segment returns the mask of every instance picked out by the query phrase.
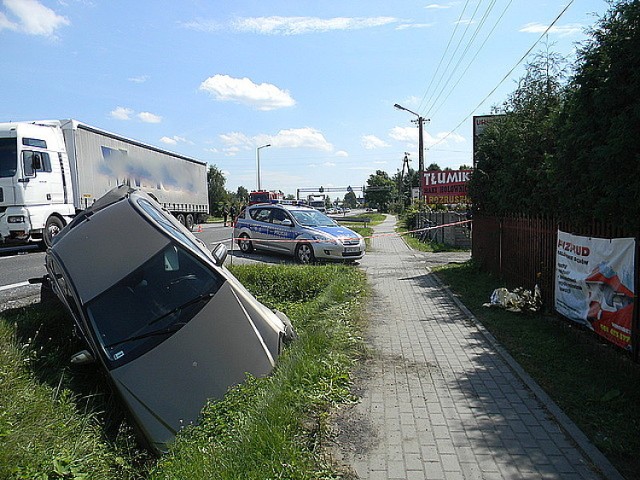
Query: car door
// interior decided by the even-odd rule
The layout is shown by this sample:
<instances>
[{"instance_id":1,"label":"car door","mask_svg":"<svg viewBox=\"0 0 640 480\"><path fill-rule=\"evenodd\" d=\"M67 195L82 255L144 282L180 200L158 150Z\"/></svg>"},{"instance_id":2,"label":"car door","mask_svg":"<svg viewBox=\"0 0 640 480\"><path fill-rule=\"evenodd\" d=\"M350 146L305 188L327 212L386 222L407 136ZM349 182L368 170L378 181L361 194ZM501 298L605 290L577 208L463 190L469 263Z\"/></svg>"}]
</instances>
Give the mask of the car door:
<instances>
[{"instance_id":1,"label":"car door","mask_svg":"<svg viewBox=\"0 0 640 480\"><path fill-rule=\"evenodd\" d=\"M267 207L259 207L250 209L250 216L252 220L250 228L251 230L251 238L254 239L254 247L261 249L271 250L272 246L269 242L270 238L269 229L271 225L269 220L271 213L271 209Z\"/></svg>"},{"instance_id":2,"label":"car door","mask_svg":"<svg viewBox=\"0 0 640 480\"><path fill-rule=\"evenodd\" d=\"M293 221L286 211L280 208L271 208L269 233L269 237L271 240L271 249L275 251L287 253L293 253L295 246L293 241L294 235Z\"/></svg>"}]
</instances>

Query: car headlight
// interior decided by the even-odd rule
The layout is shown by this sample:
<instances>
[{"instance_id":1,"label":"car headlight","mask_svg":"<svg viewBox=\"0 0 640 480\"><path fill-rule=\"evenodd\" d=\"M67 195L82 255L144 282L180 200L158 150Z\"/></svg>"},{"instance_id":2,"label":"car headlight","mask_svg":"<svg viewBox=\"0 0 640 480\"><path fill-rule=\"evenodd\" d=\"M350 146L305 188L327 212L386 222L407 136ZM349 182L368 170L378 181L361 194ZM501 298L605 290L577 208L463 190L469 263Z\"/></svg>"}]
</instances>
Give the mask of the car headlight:
<instances>
[{"instance_id":1,"label":"car headlight","mask_svg":"<svg viewBox=\"0 0 640 480\"><path fill-rule=\"evenodd\" d=\"M324 235L316 234L311 237L315 240L327 243L336 244L337 244L337 242L335 238Z\"/></svg>"},{"instance_id":2,"label":"car headlight","mask_svg":"<svg viewBox=\"0 0 640 480\"><path fill-rule=\"evenodd\" d=\"M7 220L8 223L24 223L25 221L25 216L23 215L12 215L14 216L9 216Z\"/></svg>"}]
</instances>

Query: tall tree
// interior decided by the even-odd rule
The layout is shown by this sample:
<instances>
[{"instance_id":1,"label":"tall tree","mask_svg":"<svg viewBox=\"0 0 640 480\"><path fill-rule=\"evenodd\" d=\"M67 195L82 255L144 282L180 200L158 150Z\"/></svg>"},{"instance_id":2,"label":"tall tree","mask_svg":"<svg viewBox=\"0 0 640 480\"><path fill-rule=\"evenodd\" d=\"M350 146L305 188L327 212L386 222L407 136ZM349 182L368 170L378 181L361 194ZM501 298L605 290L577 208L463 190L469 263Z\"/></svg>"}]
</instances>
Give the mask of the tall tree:
<instances>
[{"instance_id":1,"label":"tall tree","mask_svg":"<svg viewBox=\"0 0 640 480\"><path fill-rule=\"evenodd\" d=\"M249 193L247 189L243 186L239 186L237 189L236 194L237 200L242 203L247 203L249 200Z\"/></svg>"},{"instance_id":2,"label":"tall tree","mask_svg":"<svg viewBox=\"0 0 640 480\"><path fill-rule=\"evenodd\" d=\"M365 201L371 206L384 212L388 211L389 206L393 199L397 196L397 192L395 183L385 171L377 170L375 174L370 175L367 181L367 186L365 194Z\"/></svg>"},{"instance_id":3,"label":"tall tree","mask_svg":"<svg viewBox=\"0 0 640 480\"><path fill-rule=\"evenodd\" d=\"M604 221L624 222L626 226L636 229L640 227L640 114L640 1L623 0L615 2L590 33L590 39L579 52L579 64L572 82L565 109L559 120L559 153L557 165L557 195L562 198L563 207L560 212L563 216L588 221L593 218ZM567 184L571 184L571 193L564 189Z\"/></svg>"},{"instance_id":4,"label":"tall tree","mask_svg":"<svg viewBox=\"0 0 640 480\"><path fill-rule=\"evenodd\" d=\"M220 170L214 165L210 165L207 174L209 203L210 207L210 214L215 215L219 215L222 211L223 206L228 200L228 194L225 189L225 185L226 179Z\"/></svg>"},{"instance_id":5,"label":"tall tree","mask_svg":"<svg viewBox=\"0 0 640 480\"><path fill-rule=\"evenodd\" d=\"M555 198L549 188L552 171L553 160L556 150L557 133L554 121L561 107L565 93L565 80L566 60L547 48L536 54L526 66L526 73L519 83L518 87L495 113L501 113L505 116L489 124L479 142L477 157L477 169L472 175L469 187L471 197L476 209L490 214L501 215L508 213L541 213L553 211L555 207Z\"/></svg>"}]
</instances>

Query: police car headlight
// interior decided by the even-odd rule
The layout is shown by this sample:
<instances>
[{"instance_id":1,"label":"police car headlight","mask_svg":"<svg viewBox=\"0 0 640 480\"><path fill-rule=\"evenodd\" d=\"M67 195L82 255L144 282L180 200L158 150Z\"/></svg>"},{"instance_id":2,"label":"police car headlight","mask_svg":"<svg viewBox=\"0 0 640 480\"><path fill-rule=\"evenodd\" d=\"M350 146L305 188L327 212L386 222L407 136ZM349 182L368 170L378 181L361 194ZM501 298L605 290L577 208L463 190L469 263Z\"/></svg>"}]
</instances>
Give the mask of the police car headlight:
<instances>
[{"instance_id":1,"label":"police car headlight","mask_svg":"<svg viewBox=\"0 0 640 480\"><path fill-rule=\"evenodd\" d=\"M335 238L323 235L316 234L316 235L311 236L314 240L326 243L336 244L337 242Z\"/></svg>"},{"instance_id":2,"label":"police car headlight","mask_svg":"<svg viewBox=\"0 0 640 480\"><path fill-rule=\"evenodd\" d=\"M24 223L25 221L25 216L23 215L14 215L8 217L7 220L8 223Z\"/></svg>"}]
</instances>

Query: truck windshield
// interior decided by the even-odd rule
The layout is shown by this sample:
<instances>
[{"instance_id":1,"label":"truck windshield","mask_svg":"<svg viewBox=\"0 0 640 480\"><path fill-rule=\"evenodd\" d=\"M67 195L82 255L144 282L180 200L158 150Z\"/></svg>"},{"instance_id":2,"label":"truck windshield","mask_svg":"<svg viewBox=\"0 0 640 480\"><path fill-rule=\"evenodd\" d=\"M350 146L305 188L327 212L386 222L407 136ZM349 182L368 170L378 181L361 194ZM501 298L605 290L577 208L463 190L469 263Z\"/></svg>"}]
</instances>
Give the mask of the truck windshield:
<instances>
[{"instance_id":1,"label":"truck windshield","mask_svg":"<svg viewBox=\"0 0 640 480\"><path fill-rule=\"evenodd\" d=\"M15 176L17 169L17 138L0 138L0 177L11 177Z\"/></svg>"}]
</instances>

